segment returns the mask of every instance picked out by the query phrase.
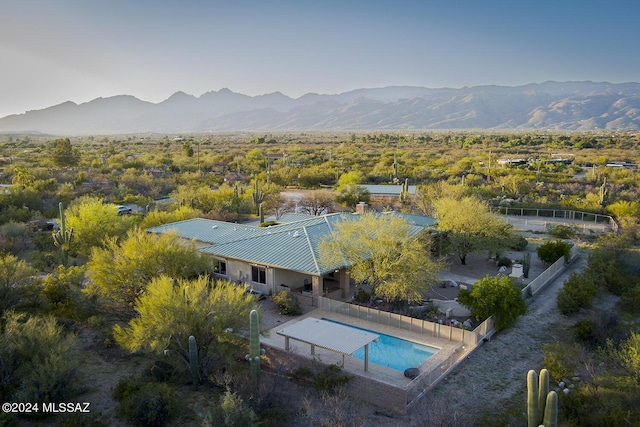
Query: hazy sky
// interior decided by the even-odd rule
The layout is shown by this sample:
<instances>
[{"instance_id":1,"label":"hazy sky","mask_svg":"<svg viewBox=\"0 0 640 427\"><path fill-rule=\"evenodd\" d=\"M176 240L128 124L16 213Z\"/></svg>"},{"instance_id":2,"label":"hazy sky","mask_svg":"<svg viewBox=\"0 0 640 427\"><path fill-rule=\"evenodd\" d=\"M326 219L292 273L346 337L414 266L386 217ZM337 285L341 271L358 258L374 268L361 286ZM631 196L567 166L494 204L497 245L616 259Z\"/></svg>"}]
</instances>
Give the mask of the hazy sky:
<instances>
[{"instance_id":1,"label":"hazy sky","mask_svg":"<svg viewBox=\"0 0 640 427\"><path fill-rule=\"evenodd\" d=\"M432 87L459 87L491 84L512 86L535 82L579 80L640 83L640 2L636 0L389 0L385 1L315 0L199 1L131 0L0 0L0 117L70 101L81 103L100 97L128 94L147 101L160 102L179 90L197 96L224 88L253 96L278 91L295 98L309 92L332 94L359 88L404 85Z\"/></svg>"}]
</instances>

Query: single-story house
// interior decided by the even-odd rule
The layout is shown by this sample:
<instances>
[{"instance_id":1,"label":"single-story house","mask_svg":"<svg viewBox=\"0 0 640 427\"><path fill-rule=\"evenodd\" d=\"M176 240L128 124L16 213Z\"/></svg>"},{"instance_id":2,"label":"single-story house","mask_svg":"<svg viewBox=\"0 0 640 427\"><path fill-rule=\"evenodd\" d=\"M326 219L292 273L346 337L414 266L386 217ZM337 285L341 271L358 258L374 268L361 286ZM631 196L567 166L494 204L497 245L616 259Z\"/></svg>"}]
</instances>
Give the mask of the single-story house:
<instances>
[{"instance_id":1,"label":"single-story house","mask_svg":"<svg viewBox=\"0 0 640 427\"><path fill-rule=\"evenodd\" d=\"M323 265L318 254L318 244L327 236L333 236L336 224L348 218L357 218L359 214L351 213L334 213L320 216L311 216L304 214L286 214L279 220L280 224L267 227L260 227L199 218L172 223L147 229L148 232L159 233L175 231L179 237L194 241L199 250L211 258L211 270L214 276L227 279L250 286L254 290L268 295L283 290L297 292L300 301L315 305L319 296L328 296L336 298L346 298L350 289L348 266L342 265ZM427 217L394 212L378 214L379 215L399 215L405 218L411 226L414 236L424 229L434 225L435 219Z\"/></svg>"}]
</instances>

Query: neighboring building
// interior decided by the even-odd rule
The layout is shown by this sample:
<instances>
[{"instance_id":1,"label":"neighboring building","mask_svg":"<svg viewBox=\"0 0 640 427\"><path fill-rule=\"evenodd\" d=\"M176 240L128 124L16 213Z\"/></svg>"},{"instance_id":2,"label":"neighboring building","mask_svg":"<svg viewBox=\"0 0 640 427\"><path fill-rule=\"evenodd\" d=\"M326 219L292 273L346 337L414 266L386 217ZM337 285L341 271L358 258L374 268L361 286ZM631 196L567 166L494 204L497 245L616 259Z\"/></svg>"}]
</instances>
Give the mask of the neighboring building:
<instances>
[{"instance_id":1,"label":"neighboring building","mask_svg":"<svg viewBox=\"0 0 640 427\"><path fill-rule=\"evenodd\" d=\"M348 217L358 216L355 214L333 213L321 216L312 216L301 214L286 214L280 220L281 224L269 227L261 227L197 218L150 228L146 231L155 233L176 232L180 238L193 240L200 251L210 257L214 276L231 280L246 285L265 294L270 294L283 290L296 291L301 302L315 305L318 296L328 296L336 298L346 298L350 290L350 281L346 265L323 265L320 260L317 249L321 239L333 235L336 224ZM407 219L411 226L414 235L435 223L435 219L421 216L392 212L379 215L399 215Z\"/></svg>"},{"instance_id":2,"label":"neighboring building","mask_svg":"<svg viewBox=\"0 0 640 427\"><path fill-rule=\"evenodd\" d=\"M398 204L400 201L400 197L403 185L399 184L374 185L362 184L360 186L367 190L369 192L372 203L377 204ZM415 195L416 189L416 185L408 185L407 191L411 195Z\"/></svg>"}]
</instances>

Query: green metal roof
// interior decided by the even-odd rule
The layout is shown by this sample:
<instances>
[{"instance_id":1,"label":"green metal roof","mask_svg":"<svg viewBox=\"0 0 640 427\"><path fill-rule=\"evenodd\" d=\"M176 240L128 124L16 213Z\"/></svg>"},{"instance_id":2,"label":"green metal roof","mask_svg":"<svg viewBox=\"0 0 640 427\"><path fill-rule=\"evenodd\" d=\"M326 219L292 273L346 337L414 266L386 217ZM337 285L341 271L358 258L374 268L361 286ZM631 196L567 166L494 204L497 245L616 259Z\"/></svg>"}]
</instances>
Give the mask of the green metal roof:
<instances>
[{"instance_id":1,"label":"green metal roof","mask_svg":"<svg viewBox=\"0 0 640 427\"><path fill-rule=\"evenodd\" d=\"M292 221L265 228L198 218L149 228L148 232L161 233L175 231L180 237L211 244L201 249L203 253L222 258L229 258L314 275L324 275L344 266L342 265L321 265L317 249L322 240L333 233L335 224L348 218L357 218L358 214L335 213L321 216L312 216L297 214L283 216L280 221ZM391 213L405 217L411 226L412 235L415 235L427 227L434 225L435 219L421 216L395 213Z\"/></svg>"}]
</instances>

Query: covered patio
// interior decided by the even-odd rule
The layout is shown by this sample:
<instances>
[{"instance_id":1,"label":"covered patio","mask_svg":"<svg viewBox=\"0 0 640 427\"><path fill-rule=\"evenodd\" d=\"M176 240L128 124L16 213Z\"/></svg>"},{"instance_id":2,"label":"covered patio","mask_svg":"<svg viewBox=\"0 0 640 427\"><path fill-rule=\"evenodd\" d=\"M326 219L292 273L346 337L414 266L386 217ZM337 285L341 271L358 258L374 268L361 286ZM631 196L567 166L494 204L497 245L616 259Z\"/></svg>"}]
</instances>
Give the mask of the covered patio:
<instances>
[{"instance_id":1,"label":"covered patio","mask_svg":"<svg viewBox=\"0 0 640 427\"><path fill-rule=\"evenodd\" d=\"M311 355L315 355L315 346L342 354L344 363L344 355L351 355L364 346L364 371L368 372L368 355L369 343L375 341L380 337L377 334L327 321L312 317L308 317L300 321L284 328L276 331L277 334L285 337L285 350L289 351L289 340L292 339L311 345Z\"/></svg>"}]
</instances>

